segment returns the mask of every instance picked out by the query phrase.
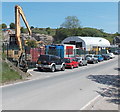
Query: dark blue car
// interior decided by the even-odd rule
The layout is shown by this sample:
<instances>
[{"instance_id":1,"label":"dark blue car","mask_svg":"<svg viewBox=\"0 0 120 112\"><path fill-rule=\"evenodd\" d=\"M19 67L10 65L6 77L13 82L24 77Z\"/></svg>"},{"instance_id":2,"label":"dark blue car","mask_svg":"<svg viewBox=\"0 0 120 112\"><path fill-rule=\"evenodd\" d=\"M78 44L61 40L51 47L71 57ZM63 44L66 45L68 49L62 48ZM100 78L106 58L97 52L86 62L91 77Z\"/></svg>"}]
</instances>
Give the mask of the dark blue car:
<instances>
[{"instance_id":1,"label":"dark blue car","mask_svg":"<svg viewBox=\"0 0 120 112\"><path fill-rule=\"evenodd\" d=\"M104 60L105 59L101 56L103 55L95 55L96 59L97 57L99 62L100 62Z\"/></svg>"}]
</instances>

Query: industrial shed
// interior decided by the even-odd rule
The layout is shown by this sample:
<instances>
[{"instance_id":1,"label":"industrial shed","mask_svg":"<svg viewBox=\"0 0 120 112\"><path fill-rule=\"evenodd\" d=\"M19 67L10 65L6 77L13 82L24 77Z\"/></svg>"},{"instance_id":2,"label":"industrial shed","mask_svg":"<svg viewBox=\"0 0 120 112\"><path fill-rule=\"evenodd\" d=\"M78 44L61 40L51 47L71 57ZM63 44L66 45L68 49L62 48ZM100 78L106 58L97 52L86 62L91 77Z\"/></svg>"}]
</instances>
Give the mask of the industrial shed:
<instances>
[{"instance_id":1,"label":"industrial shed","mask_svg":"<svg viewBox=\"0 0 120 112\"><path fill-rule=\"evenodd\" d=\"M100 47L98 48L103 48L110 47L110 42L107 40L103 38L99 37L88 37L74 36L70 36L72 37L65 38L62 42L62 44L71 44L76 45L76 49L77 48L87 49L85 50L88 51L93 50L91 49L98 47L96 48Z\"/></svg>"}]
</instances>

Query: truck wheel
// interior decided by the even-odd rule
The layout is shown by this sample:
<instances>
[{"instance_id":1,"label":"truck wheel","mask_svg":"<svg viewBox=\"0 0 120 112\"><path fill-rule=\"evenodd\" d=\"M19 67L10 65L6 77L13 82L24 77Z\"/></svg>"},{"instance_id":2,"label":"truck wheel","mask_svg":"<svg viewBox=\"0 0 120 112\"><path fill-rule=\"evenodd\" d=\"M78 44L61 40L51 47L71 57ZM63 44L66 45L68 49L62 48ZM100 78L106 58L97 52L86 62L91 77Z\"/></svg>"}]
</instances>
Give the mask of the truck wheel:
<instances>
[{"instance_id":1,"label":"truck wheel","mask_svg":"<svg viewBox=\"0 0 120 112\"><path fill-rule=\"evenodd\" d=\"M65 65L63 65L61 69L63 72L65 69Z\"/></svg>"},{"instance_id":2,"label":"truck wheel","mask_svg":"<svg viewBox=\"0 0 120 112\"><path fill-rule=\"evenodd\" d=\"M51 68L51 72L55 72L55 67L54 64Z\"/></svg>"}]
</instances>

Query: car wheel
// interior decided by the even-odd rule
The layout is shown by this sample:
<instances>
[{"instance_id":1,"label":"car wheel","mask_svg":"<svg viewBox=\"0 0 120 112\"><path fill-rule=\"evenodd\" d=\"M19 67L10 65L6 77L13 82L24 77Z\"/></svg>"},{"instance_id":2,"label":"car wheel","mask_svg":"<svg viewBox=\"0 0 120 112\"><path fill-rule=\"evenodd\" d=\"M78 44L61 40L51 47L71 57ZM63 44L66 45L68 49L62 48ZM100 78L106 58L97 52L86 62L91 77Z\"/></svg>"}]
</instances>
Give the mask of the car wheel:
<instances>
[{"instance_id":1,"label":"car wheel","mask_svg":"<svg viewBox=\"0 0 120 112\"><path fill-rule=\"evenodd\" d=\"M71 69L73 69L74 68L72 64Z\"/></svg>"},{"instance_id":2,"label":"car wheel","mask_svg":"<svg viewBox=\"0 0 120 112\"><path fill-rule=\"evenodd\" d=\"M63 71L65 71L65 65L63 65L61 69Z\"/></svg>"},{"instance_id":3,"label":"car wheel","mask_svg":"<svg viewBox=\"0 0 120 112\"><path fill-rule=\"evenodd\" d=\"M51 68L51 72L55 72L55 67L54 64Z\"/></svg>"},{"instance_id":4,"label":"car wheel","mask_svg":"<svg viewBox=\"0 0 120 112\"><path fill-rule=\"evenodd\" d=\"M23 69L23 72L27 72L28 69Z\"/></svg>"},{"instance_id":5,"label":"car wheel","mask_svg":"<svg viewBox=\"0 0 120 112\"><path fill-rule=\"evenodd\" d=\"M95 61L93 61L93 64L95 64Z\"/></svg>"},{"instance_id":6,"label":"car wheel","mask_svg":"<svg viewBox=\"0 0 120 112\"><path fill-rule=\"evenodd\" d=\"M39 67L38 66L38 71L42 71L43 70Z\"/></svg>"},{"instance_id":7,"label":"car wheel","mask_svg":"<svg viewBox=\"0 0 120 112\"><path fill-rule=\"evenodd\" d=\"M78 65L75 67L78 68L80 66Z\"/></svg>"}]
</instances>

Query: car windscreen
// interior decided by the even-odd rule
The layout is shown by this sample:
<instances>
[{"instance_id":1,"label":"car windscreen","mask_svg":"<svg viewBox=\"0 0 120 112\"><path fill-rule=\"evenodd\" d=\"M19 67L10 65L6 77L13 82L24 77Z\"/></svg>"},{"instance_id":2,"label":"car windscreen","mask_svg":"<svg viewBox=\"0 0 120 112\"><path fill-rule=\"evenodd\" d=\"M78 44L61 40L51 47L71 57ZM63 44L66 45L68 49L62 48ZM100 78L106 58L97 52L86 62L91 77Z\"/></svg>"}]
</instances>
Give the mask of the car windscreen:
<instances>
[{"instance_id":1,"label":"car windscreen","mask_svg":"<svg viewBox=\"0 0 120 112\"><path fill-rule=\"evenodd\" d=\"M77 58L74 60L78 62L78 61L81 59Z\"/></svg>"},{"instance_id":2,"label":"car windscreen","mask_svg":"<svg viewBox=\"0 0 120 112\"><path fill-rule=\"evenodd\" d=\"M71 62L70 59L65 58L63 59L65 63L70 63Z\"/></svg>"},{"instance_id":3,"label":"car windscreen","mask_svg":"<svg viewBox=\"0 0 120 112\"><path fill-rule=\"evenodd\" d=\"M92 57L92 55L86 55L86 57Z\"/></svg>"},{"instance_id":4,"label":"car windscreen","mask_svg":"<svg viewBox=\"0 0 120 112\"><path fill-rule=\"evenodd\" d=\"M82 60L82 57L76 57L77 60Z\"/></svg>"},{"instance_id":5,"label":"car windscreen","mask_svg":"<svg viewBox=\"0 0 120 112\"><path fill-rule=\"evenodd\" d=\"M47 55L41 55L38 60L41 61L49 61L49 56Z\"/></svg>"},{"instance_id":6,"label":"car windscreen","mask_svg":"<svg viewBox=\"0 0 120 112\"><path fill-rule=\"evenodd\" d=\"M93 57L99 58L97 57L101 57L96 55Z\"/></svg>"},{"instance_id":7,"label":"car windscreen","mask_svg":"<svg viewBox=\"0 0 120 112\"><path fill-rule=\"evenodd\" d=\"M73 58L72 61L77 61L77 59L75 58Z\"/></svg>"}]
</instances>

